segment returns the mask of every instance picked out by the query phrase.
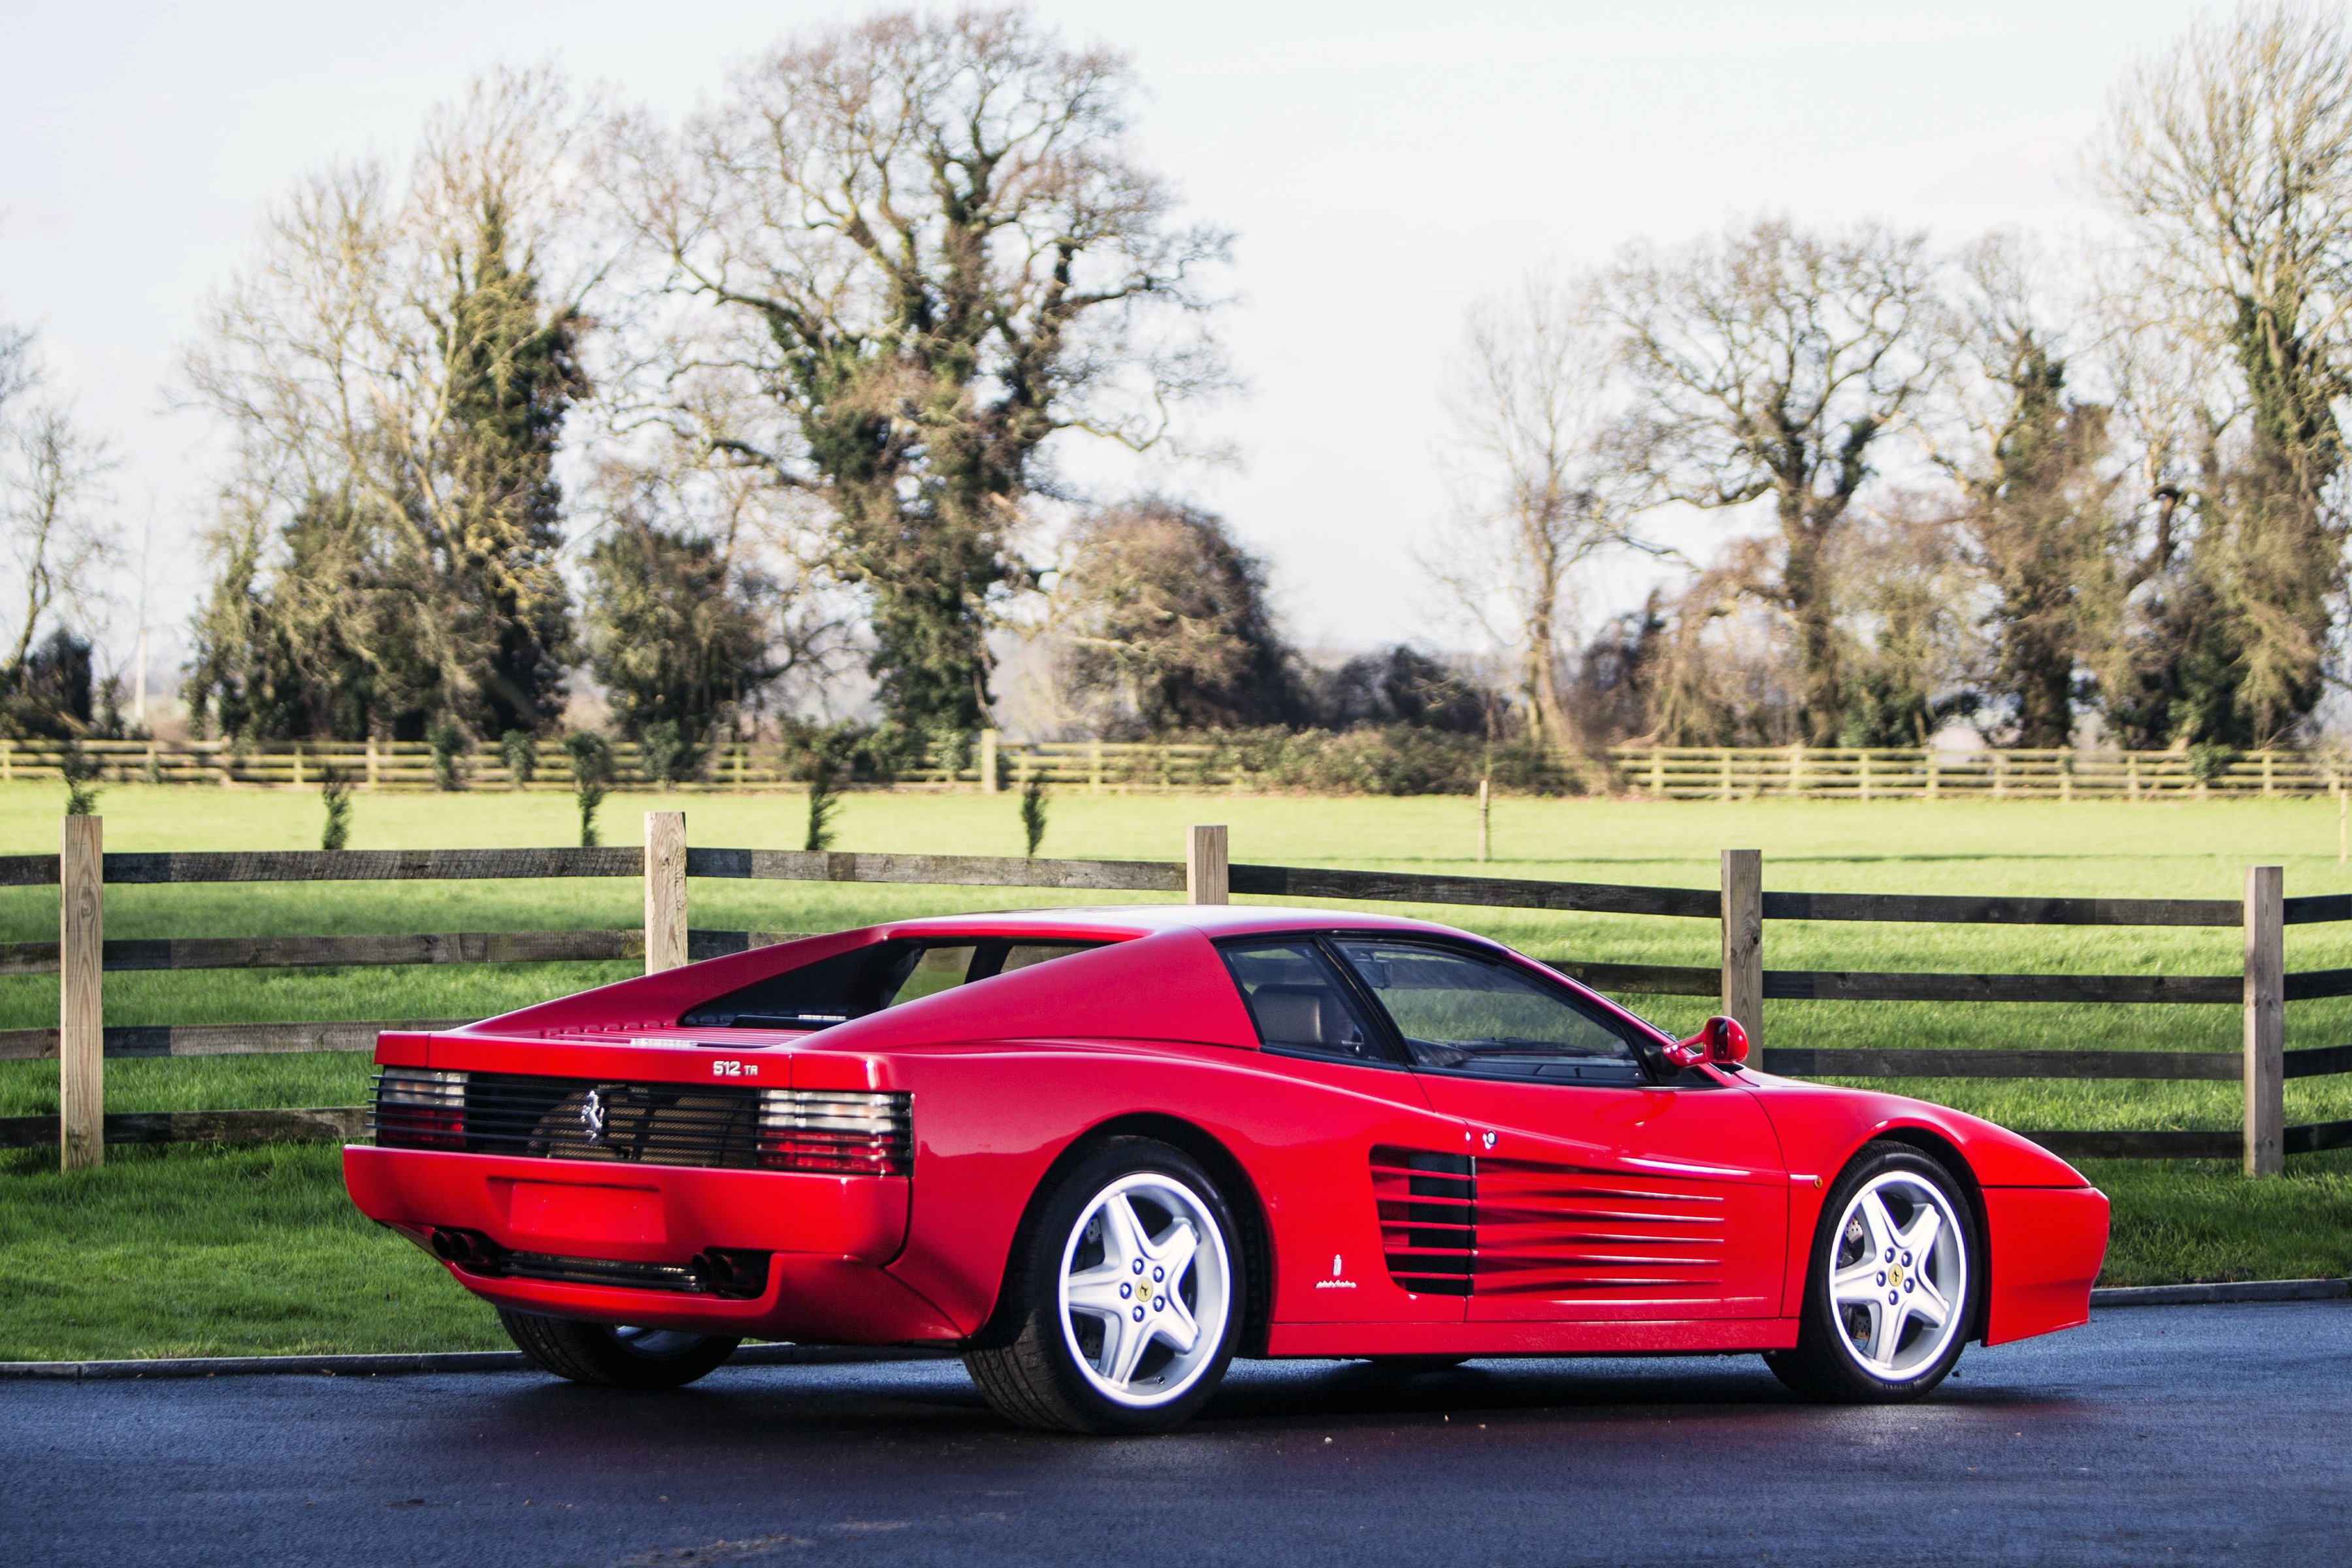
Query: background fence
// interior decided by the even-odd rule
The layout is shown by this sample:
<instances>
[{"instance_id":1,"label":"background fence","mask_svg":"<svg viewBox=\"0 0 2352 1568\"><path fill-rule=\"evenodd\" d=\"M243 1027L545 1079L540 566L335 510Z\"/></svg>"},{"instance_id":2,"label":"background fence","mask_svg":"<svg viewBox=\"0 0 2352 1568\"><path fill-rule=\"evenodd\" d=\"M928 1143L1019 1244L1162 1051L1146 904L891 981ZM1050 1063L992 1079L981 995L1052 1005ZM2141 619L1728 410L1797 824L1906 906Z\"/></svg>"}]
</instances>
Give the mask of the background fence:
<instances>
[{"instance_id":1,"label":"background fence","mask_svg":"<svg viewBox=\"0 0 2352 1568\"><path fill-rule=\"evenodd\" d=\"M2276 751L2200 757L2186 752L1797 748L1618 748L1610 753L1622 788L1658 798L1727 800L1781 796L1846 800L1969 798L2065 800L2342 795L2352 768L2342 756ZM931 748L923 766L901 771L892 782L915 788L1017 788L1034 776L1056 789L1097 793L1245 791L1274 787L1274 773L1252 763L1264 750L1248 742L1014 742L982 731ZM424 742L312 742L247 746L226 742L94 741L81 744L107 781L216 785L316 786L329 766L362 790L426 790L438 786L433 750ZM778 741L759 741L711 745L694 775L677 784L691 791L798 787L801 760ZM453 766L462 787L570 790L572 763L559 742L536 743L528 779L519 779L495 749L458 753ZM61 742L0 739L0 780L58 778ZM656 782L641 747L624 741L614 745L614 784L644 787Z\"/></svg>"},{"instance_id":2,"label":"background fence","mask_svg":"<svg viewBox=\"0 0 2352 1568\"><path fill-rule=\"evenodd\" d=\"M649 971L790 938L791 932L694 930L688 921L689 878L977 886L1176 894L1217 904L1232 896L1511 908L1711 921L1721 928L1721 963L1709 967L1560 962L1552 966L1606 993L1714 996L1748 1028L1765 1070L1801 1077L2241 1080L2244 1111L2241 1131L2021 1131L2063 1156L2241 1159L2249 1175L2279 1172L2285 1155L2352 1146L2352 1121L2286 1126L2283 1086L2287 1078L2352 1073L2352 1045L2285 1051L2284 1010L2289 1001L2352 995L2352 969L2284 972L2285 925L2352 921L2352 894L2285 899L2279 868L2249 868L2243 900L2131 900L1764 891L1759 851L1724 851L1717 889L1671 888L1229 864L1224 827L1192 828L1182 862L1091 861L689 847L682 812L647 813L646 848L103 854L100 818L65 818L61 855L0 857L0 885L59 887L60 942L0 944L0 973L59 973L59 1027L0 1032L0 1058L58 1060L61 1115L0 1119L0 1148L57 1144L67 1167L100 1163L105 1143L357 1137L362 1108L105 1114L104 1059L372 1048L378 1029L449 1027L457 1020L104 1028L103 976L106 971L644 959ZM103 939L103 890L110 884L570 878L642 878L646 923L635 930L110 941ZM2241 973L2107 976L1772 970L1763 967L1765 923L1779 920L2011 925L2241 927L2246 936ZM2244 1014L2241 1052L2181 1052L1790 1047L1764 1044L1762 1004L1766 999L2234 1005Z\"/></svg>"}]
</instances>

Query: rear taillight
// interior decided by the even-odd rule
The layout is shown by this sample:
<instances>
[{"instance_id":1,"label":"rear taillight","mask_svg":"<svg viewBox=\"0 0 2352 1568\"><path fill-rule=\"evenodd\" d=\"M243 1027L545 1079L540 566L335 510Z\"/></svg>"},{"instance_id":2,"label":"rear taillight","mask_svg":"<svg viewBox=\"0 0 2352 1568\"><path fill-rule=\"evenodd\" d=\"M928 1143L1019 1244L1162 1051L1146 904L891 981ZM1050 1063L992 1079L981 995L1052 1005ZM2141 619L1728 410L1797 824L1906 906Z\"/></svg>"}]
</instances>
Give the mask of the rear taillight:
<instances>
[{"instance_id":1,"label":"rear taillight","mask_svg":"<svg viewBox=\"0 0 2352 1568\"><path fill-rule=\"evenodd\" d=\"M840 1173L898 1175L908 1173L911 1157L910 1097L905 1094L840 1090L767 1089L761 1092L758 1142L760 1165L771 1169Z\"/></svg>"},{"instance_id":2,"label":"rear taillight","mask_svg":"<svg viewBox=\"0 0 2352 1568\"><path fill-rule=\"evenodd\" d=\"M375 1132L379 1147L462 1150L465 1145L465 1115L467 1073L402 1068L386 1068L378 1076L376 1089Z\"/></svg>"}]
</instances>

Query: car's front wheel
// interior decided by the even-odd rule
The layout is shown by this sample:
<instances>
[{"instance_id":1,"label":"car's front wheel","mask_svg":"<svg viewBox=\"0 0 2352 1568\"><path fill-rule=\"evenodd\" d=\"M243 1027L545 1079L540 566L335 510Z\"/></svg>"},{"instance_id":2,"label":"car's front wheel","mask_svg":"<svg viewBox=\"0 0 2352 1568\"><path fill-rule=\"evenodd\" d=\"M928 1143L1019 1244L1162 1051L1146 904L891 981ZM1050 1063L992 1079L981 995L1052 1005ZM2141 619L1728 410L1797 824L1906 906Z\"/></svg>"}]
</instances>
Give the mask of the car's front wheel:
<instances>
[{"instance_id":1,"label":"car's front wheel","mask_svg":"<svg viewBox=\"0 0 2352 1568\"><path fill-rule=\"evenodd\" d=\"M1205 1403L1232 1357L1240 1331L1243 1255L1228 1203L1209 1173L1183 1152L1151 1140L1122 1137L1090 1154L1059 1181L1016 1247L992 1329L963 1360L988 1403L1009 1419L1032 1427L1098 1433L1141 1433L1172 1428Z\"/></svg>"},{"instance_id":2,"label":"car's front wheel","mask_svg":"<svg viewBox=\"0 0 2352 1568\"><path fill-rule=\"evenodd\" d=\"M1884 1142L1868 1146L1832 1188L1811 1252L1798 1345L1793 1350L1767 1353L1767 1363L1786 1385L1806 1397L1841 1403L1893 1403L1915 1398L1936 1387L1956 1364L1978 1312L1982 1274L1971 1207L1958 1183L1941 1163L1907 1145Z\"/></svg>"},{"instance_id":3,"label":"car's front wheel","mask_svg":"<svg viewBox=\"0 0 2352 1568\"><path fill-rule=\"evenodd\" d=\"M740 1342L737 1338L701 1335L680 1331L584 1322L500 1309L498 1313L501 1325L526 1359L542 1370L578 1383L641 1390L673 1389L696 1381L726 1362Z\"/></svg>"}]
</instances>

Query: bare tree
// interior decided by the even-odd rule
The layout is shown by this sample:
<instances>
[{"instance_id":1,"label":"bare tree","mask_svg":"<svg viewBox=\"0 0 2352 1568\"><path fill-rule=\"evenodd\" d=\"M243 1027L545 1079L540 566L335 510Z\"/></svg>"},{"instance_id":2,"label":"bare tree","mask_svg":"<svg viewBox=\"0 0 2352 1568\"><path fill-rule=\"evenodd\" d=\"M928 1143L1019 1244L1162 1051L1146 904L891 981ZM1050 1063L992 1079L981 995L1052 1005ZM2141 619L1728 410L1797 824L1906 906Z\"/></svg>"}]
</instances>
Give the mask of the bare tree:
<instances>
[{"instance_id":1,"label":"bare tree","mask_svg":"<svg viewBox=\"0 0 2352 1568\"><path fill-rule=\"evenodd\" d=\"M1833 235L1809 232L1767 218L1669 253L1634 247L1616 272L1612 288L1643 399L1628 437L1628 458L1646 475L1651 500L1723 510L1769 499L1779 532L1774 573L1752 588L1791 619L1801 671L1807 740L1830 744L1841 730L1840 636L1828 570L1830 548L1872 468L1876 444L1915 401L1928 379L1933 272L1922 236L1864 224Z\"/></svg>"},{"instance_id":2,"label":"bare tree","mask_svg":"<svg viewBox=\"0 0 2352 1568\"><path fill-rule=\"evenodd\" d=\"M1616 344L1593 280L1538 269L1511 289L1478 302L1470 311L1447 402L1454 435L1448 456L1456 478L1454 521L1422 567L1499 646L1512 650L1519 670L1518 684L1536 738L1556 744L1582 744L1563 691L1562 647L1574 574L1610 547L1630 544L1620 479L1605 439L1619 414L1613 374Z\"/></svg>"},{"instance_id":3,"label":"bare tree","mask_svg":"<svg viewBox=\"0 0 2352 1568\"><path fill-rule=\"evenodd\" d=\"M21 672L40 627L59 606L85 610L99 590L98 575L116 558L112 531L101 510L100 480L113 464L105 444L78 428L65 407L47 404L31 409L13 433L15 450L7 479L7 498L0 521L18 576L18 623L5 668Z\"/></svg>"},{"instance_id":4,"label":"bare tree","mask_svg":"<svg viewBox=\"0 0 2352 1568\"><path fill-rule=\"evenodd\" d=\"M714 375L750 386L767 405L767 418L705 427L714 449L825 501L838 572L869 595L881 695L902 733L971 727L990 701L985 634L999 600L1029 577L1016 548L1023 499L1038 480L1041 447L1073 429L1142 448L1166 437L1171 401L1222 379L1195 326L1211 303L1200 277L1225 253L1223 235L1177 222L1174 193L1132 156L1125 120L1133 88L1124 60L1102 51L1070 49L1019 11L967 11L935 20L898 12L806 36L740 74L721 107L673 139L634 126L620 138L613 178L674 289L718 310L698 358L661 368L661 383Z\"/></svg>"},{"instance_id":5,"label":"bare tree","mask_svg":"<svg viewBox=\"0 0 2352 1568\"><path fill-rule=\"evenodd\" d=\"M2222 611L2211 663L2224 689L2181 695L2171 706L2201 715L2187 723L2197 740L2272 741L2301 720L2318 700L2333 620L2344 603L2347 517L2336 489L2346 450L2335 407L2352 380L2352 38L2336 10L2267 3L2198 22L2168 52L2140 64L2118 86L2095 156L2100 184L2137 245L2137 284L2146 315L2167 317L2233 361L2247 418L2242 448L2208 466L2210 485L2196 494L2198 589Z\"/></svg>"},{"instance_id":6,"label":"bare tree","mask_svg":"<svg viewBox=\"0 0 2352 1568\"><path fill-rule=\"evenodd\" d=\"M332 169L304 180L270 215L257 260L212 304L204 335L184 356L184 389L228 430L236 455L214 543L222 574L202 624L193 695L215 700L230 727L362 733L459 718L483 733L539 725L560 705L570 606L554 559L562 541L552 460L568 406L587 390L575 350L599 268L570 243L582 188L570 178L570 147L582 121L559 79L543 71L487 78L460 104L436 113L404 187L371 164Z\"/></svg>"},{"instance_id":7,"label":"bare tree","mask_svg":"<svg viewBox=\"0 0 2352 1568\"><path fill-rule=\"evenodd\" d=\"M86 623L98 612L102 574L114 559L114 538L102 482L114 463L106 443L79 426L66 404L40 393L45 375L32 334L0 323L0 540L16 573L15 626L1 674L14 698L22 699L32 649L44 626L53 625L58 612L71 612Z\"/></svg>"}]
</instances>

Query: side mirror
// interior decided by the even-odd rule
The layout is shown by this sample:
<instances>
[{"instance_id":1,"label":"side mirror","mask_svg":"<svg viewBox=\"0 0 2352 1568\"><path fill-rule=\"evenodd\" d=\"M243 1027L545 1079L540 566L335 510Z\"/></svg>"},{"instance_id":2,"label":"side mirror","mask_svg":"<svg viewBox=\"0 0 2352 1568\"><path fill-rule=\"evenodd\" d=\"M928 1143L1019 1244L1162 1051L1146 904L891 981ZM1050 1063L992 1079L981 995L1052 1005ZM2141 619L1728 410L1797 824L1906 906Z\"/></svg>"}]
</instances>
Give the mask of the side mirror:
<instances>
[{"instance_id":1,"label":"side mirror","mask_svg":"<svg viewBox=\"0 0 2352 1568\"><path fill-rule=\"evenodd\" d=\"M1746 1030L1738 1021L1725 1015L1710 1017L1696 1034L1664 1048L1664 1057L1679 1070L1706 1062L1727 1067L1737 1067L1748 1061L1750 1047Z\"/></svg>"}]
</instances>

